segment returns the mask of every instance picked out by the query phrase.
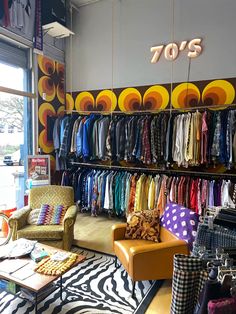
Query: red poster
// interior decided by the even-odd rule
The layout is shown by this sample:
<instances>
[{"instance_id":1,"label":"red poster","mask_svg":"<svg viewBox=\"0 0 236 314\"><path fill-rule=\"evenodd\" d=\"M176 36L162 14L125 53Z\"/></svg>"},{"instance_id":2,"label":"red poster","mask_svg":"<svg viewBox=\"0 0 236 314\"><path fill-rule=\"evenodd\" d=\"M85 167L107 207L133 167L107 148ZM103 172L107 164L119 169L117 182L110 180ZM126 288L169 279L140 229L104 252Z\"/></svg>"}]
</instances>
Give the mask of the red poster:
<instances>
[{"instance_id":1,"label":"red poster","mask_svg":"<svg viewBox=\"0 0 236 314\"><path fill-rule=\"evenodd\" d=\"M28 156L28 181L32 186L39 185L46 185L50 184L50 156L48 155L35 155L33 156Z\"/></svg>"}]
</instances>

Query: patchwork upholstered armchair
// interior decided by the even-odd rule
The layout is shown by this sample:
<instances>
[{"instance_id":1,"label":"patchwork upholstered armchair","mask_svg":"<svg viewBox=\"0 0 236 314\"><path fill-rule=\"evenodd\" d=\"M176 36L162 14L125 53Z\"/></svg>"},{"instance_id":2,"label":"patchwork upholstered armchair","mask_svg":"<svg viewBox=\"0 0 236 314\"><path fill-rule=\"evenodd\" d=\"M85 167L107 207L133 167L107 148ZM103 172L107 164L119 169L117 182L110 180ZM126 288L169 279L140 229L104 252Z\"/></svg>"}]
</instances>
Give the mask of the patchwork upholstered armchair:
<instances>
[{"instance_id":1,"label":"patchwork upholstered armchair","mask_svg":"<svg viewBox=\"0 0 236 314\"><path fill-rule=\"evenodd\" d=\"M74 192L72 187L66 187L50 185L51 186L37 187L31 189L29 195L29 205L14 212L9 221L9 225L12 230L12 239L15 240L19 238L24 238L33 240L37 240L41 243L51 245L66 250L70 250L74 237L74 225L76 218L77 211L74 202ZM43 204L49 204L52 206L62 205L68 208L61 224L56 224L42 225L32 224L30 220L30 214L35 209L40 209Z\"/></svg>"}]
</instances>

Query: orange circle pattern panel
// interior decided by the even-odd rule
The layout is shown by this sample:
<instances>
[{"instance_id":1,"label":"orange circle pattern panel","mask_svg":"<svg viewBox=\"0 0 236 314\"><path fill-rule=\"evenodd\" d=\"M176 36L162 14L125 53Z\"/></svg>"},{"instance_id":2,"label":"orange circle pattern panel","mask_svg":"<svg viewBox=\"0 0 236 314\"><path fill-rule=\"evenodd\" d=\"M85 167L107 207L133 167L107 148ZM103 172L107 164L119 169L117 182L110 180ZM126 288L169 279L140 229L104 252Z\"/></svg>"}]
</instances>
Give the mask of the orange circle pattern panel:
<instances>
[{"instance_id":1,"label":"orange circle pattern panel","mask_svg":"<svg viewBox=\"0 0 236 314\"><path fill-rule=\"evenodd\" d=\"M43 76L39 79L38 84L38 90L41 97L42 98L49 102L53 100L55 98L56 92L56 87L53 81L53 79L47 76Z\"/></svg>"},{"instance_id":2,"label":"orange circle pattern panel","mask_svg":"<svg viewBox=\"0 0 236 314\"><path fill-rule=\"evenodd\" d=\"M143 109L146 110L152 110L165 109L167 106L169 102L169 94L166 88L160 85L154 85L147 89L148 90L144 93L143 100Z\"/></svg>"},{"instance_id":3,"label":"orange circle pattern panel","mask_svg":"<svg viewBox=\"0 0 236 314\"><path fill-rule=\"evenodd\" d=\"M39 145L41 149L42 147L43 152L48 154L53 152L54 151L54 147L53 142L49 142L47 139L47 136L46 129L45 129L40 133L39 138Z\"/></svg>"},{"instance_id":4,"label":"orange circle pattern panel","mask_svg":"<svg viewBox=\"0 0 236 314\"><path fill-rule=\"evenodd\" d=\"M75 107L78 112L89 112L94 111L94 107L95 101L93 95L89 92L82 92L78 94L75 101Z\"/></svg>"},{"instance_id":5,"label":"orange circle pattern panel","mask_svg":"<svg viewBox=\"0 0 236 314\"><path fill-rule=\"evenodd\" d=\"M118 100L118 105L121 111L126 112L134 111L138 111L143 110L142 103L142 97L139 91L135 88L125 88L120 94Z\"/></svg>"},{"instance_id":6,"label":"orange circle pattern panel","mask_svg":"<svg viewBox=\"0 0 236 314\"><path fill-rule=\"evenodd\" d=\"M55 116L56 114L56 112L54 108L51 104L47 103L44 103L40 105L38 114L39 116L39 120L41 124L45 127L46 127L47 120L47 116Z\"/></svg>"},{"instance_id":7,"label":"orange circle pattern panel","mask_svg":"<svg viewBox=\"0 0 236 314\"><path fill-rule=\"evenodd\" d=\"M50 77L55 71L55 61L46 57L42 56L43 55L38 55L38 64L40 69L45 75L49 75Z\"/></svg>"},{"instance_id":8,"label":"orange circle pattern panel","mask_svg":"<svg viewBox=\"0 0 236 314\"><path fill-rule=\"evenodd\" d=\"M235 90L232 84L229 82L225 80L215 80L207 84L202 93L202 101L205 106L224 105L229 105L233 103L235 96Z\"/></svg>"},{"instance_id":9,"label":"orange circle pattern panel","mask_svg":"<svg viewBox=\"0 0 236 314\"><path fill-rule=\"evenodd\" d=\"M61 104L65 104L65 96L64 79L64 65L59 63L56 63L56 68L58 83L56 88L57 90L57 96Z\"/></svg>"},{"instance_id":10,"label":"orange circle pattern panel","mask_svg":"<svg viewBox=\"0 0 236 314\"><path fill-rule=\"evenodd\" d=\"M171 101L174 108L188 108L198 106L200 99L200 92L198 88L195 84L191 83L181 83L175 87L172 93Z\"/></svg>"},{"instance_id":11,"label":"orange circle pattern panel","mask_svg":"<svg viewBox=\"0 0 236 314\"><path fill-rule=\"evenodd\" d=\"M114 111L117 104L117 98L113 91L109 90L103 90L97 95L96 100L96 105L95 109L98 111L104 112L102 111L110 112Z\"/></svg>"},{"instance_id":12,"label":"orange circle pattern panel","mask_svg":"<svg viewBox=\"0 0 236 314\"><path fill-rule=\"evenodd\" d=\"M74 100L71 94L67 93L66 96L66 110L67 112L71 112L74 108Z\"/></svg>"}]
</instances>

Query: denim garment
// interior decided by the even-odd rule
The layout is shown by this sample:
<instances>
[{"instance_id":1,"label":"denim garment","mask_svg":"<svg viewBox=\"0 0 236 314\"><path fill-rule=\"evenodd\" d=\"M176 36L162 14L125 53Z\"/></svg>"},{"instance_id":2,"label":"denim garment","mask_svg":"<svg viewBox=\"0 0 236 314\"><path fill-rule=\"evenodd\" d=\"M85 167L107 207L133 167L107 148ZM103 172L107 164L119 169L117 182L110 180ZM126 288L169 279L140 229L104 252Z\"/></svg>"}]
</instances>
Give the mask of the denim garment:
<instances>
[{"instance_id":1,"label":"denim garment","mask_svg":"<svg viewBox=\"0 0 236 314\"><path fill-rule=\"evenodd\" d=\"M77 157L81 157L82 156L83 142L83 126L86 120L86 118L85 118L80 121L76 137L76 153Z\"/></svg>"},{"instance_id":2,"label":"denim garment","mask_svg":"<svg viewBox=\"0 0 236 314\"><path fill-rule=\"evenodd\" d=\"M83 141L82 154L85 159L88 159L90 156L91 158L92 150L92 139L91 134L93 126L95 119L95 115L91 114L86 120L83 126Z\"/></svg>"}]
</instances>

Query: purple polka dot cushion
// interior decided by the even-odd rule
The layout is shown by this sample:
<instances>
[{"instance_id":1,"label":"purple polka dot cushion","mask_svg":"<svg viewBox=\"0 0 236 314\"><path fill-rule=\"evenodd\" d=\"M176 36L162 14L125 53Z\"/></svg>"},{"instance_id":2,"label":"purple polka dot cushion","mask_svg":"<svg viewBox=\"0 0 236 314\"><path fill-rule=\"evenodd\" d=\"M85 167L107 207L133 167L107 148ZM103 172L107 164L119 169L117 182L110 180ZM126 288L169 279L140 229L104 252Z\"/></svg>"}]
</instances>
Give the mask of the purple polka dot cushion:
<instances>
[{"instance_id":1,"label":"purple polka dot cushion","mask_svg":"<svg viewBox=\"0 0 236 314\"><path fill-rule=\"evenodd\" d=\"M186 241L189 245L190 251L191 249L196 236L198 223L199 223L199 215L191 210L183 206L179 205L175 203L168 203L161 218L161 226L167 229L174 234L180 239Z\"/></svg>"}]
</instances>

